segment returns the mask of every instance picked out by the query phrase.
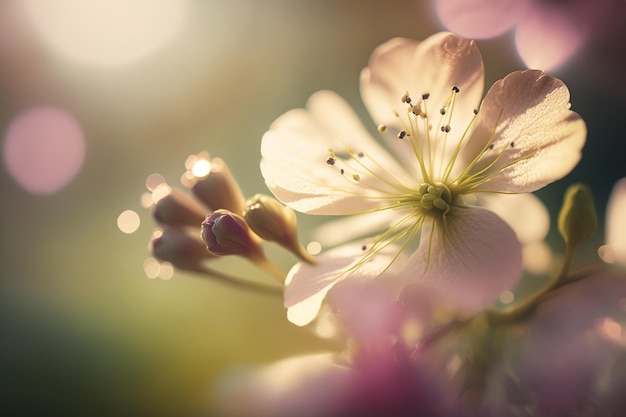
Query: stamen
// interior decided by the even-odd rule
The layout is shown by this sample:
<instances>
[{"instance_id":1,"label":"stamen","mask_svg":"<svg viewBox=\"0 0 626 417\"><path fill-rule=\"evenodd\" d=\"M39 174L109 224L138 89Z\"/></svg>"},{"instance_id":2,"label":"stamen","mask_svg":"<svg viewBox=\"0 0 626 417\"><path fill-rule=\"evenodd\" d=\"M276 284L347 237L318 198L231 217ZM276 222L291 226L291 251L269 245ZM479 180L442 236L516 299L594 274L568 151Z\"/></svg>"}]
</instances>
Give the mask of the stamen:
<instances>
[{"instance_id":1,"label":"stamen","mask_svg":"<svg viewBox=\"0 0 626 417\"><path fill-rule=\"evenodd\" d=\"M446 110L445 107L443 107L440 109L440 113L441 115L445 115L446 114Z\"/></svg>"},{"instance_id":2,"label":"stamen","mask_svg":"<svg viewBox=\"0 0 626 417\"><path fill-rule=\"evenodd\" d=\"M335 164L335 159L331 157L329 157L326 161L327 164L331 166Z\"/></svg>"},{"instance_id":3,"label":"stamen","mask_svg":"<svg viewBox=\"0 0 626 417\"><path fill-rule=\"evenodd\" d=\"M422 93L422 98L423 100L427 100L429 98L430 94L428 93L424 93L423 95Z\"/></svg>"},{"instance_id":4,"label":"stamen","mask_svg":"<svg viewBox=\"0 0 626 417\"><path fill-rule=\"evenodd\" d=\"M398 134L398 138L400 139L404 139L407 135L407 132L405 130L401 130Z\"/></svg>"},{"instance_id":5,"label":"stamen","mask_svg":"<svg viewBox=\"0 0 626 417\"><path fill-rule=\"evenodd\" d=\"M456 92L454 93L458 93L460 92L459 88L455 85L452 87L452 91Z\"/></svg>"}]
</instances>

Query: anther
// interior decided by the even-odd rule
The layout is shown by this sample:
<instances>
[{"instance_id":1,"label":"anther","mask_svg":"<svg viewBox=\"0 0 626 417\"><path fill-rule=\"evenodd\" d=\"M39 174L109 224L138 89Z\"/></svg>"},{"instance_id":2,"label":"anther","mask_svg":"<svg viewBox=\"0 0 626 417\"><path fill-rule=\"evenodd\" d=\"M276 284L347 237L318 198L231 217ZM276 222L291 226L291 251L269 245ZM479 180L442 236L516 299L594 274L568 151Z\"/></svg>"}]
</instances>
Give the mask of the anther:
<instances>
[{"instance_id":1,"label":"anther","mask_svg":"<svg viewBox=\"0 0 626 417\"><path fill-rule=\"evenodd\" d=\"M360 182L360 176L357 174L353 174L353 179L358 182L359 180Z\"/></svg>"},{"instance_id":2,"label":"anther","mask_svg":"<svg viewBox=\"0 0 626 417\"><path fill-rule=\"evenodd\" d=\"M407 94L409 93L405 93L401 98L402 103L405 103L410 104L411 102L411 97Z\"/></svg>"},{"instance_id":3,"label":"anther","mask_svg":"<svg viewBox=\"0 0 626 417\"><path fill-rule=\"evenodd\" d=\"M329 157L326 161L327 164L331 166L335 164L335 159L331 157Z\"/></svg>"},{"instance_id":4,"label":"anther","mask_svg":"<svg viewBox=\"0 0 626 417\"><path fill-rule=\"evenodd\" d=\"M452 87L452 91L456 92L454 93L459 93L460 91L459 89L456 85Z\"/></svg>"},{"instance_id":5,"label":"anther","mask_svg":"<svg viewBox=\"0 0 626 417\"><path fill-rule=\"evenodd\" d=\"M420 115L421 113L421 106L417 104L412 107L412 113L415 115Z\"/></svg>"},{"instance_id":6,"label":"anther","mask_svg":"<svg viewBox=\"0 0 626 417\"><path fill-rule=\"evenodd\" d=\"M451 127L450 125L446 125L441 127L441 131L447 133L451 131Z\"/></svg>"},{"instance_id":7,"label":"anther","mask_svg":"<svg viewBox=\"0 0 626 417\"><path fill-rule=\"evenodd\" d=\"M405 130L401 130L398 134L398 138L400 139L404 139L406 137L407 133Z\"/></svg>"},{"instance_id":8,"label":"anther","mask_svg":"<svg viewBox=\"0 0 626 417\"><path fill-rule=\"evenodd\" d=\"M440 114L443 115L447 114L446 113L446 110L443 106L440 110Z\"/></svg>"},{"instance_id":9,"label":"anther","mask_svg":"<svg viewBox=\"0 0 626 417\"><path fill-rule=\"evenodd\" d=\"M364 245L361 247L362 251L364 251L368 248L366 247L368 246Z\"/></svg>"},{"instance_id":10,"label":"anther","mask_svg":"<svg viewBox=\"0 0 626 417\"><path fill-rule=\"evenodd\" d=\"M383 124L378 125L378 128L377 128L380 133L385 133L387 130L387 126Z\"/></svg>"},{"instance_id":11,"label":"anther","mask_svg":"<svg viewBox=\"0 0 626 417\"><path fill-rule=\"evenodd\" d=\"M422 99L425 100L429 98L430 94L429 93L425 93L423 94L422 95Z\"/></svg>"},{"instance_id":12,"label":"anther","mask_svg":"<svg viewBox=\"0 0 626 417\"><path fill-rule=\"evenodd\" d=\"M360 158L363 158L364 157L364 153L362 152L358 152L357 156Z\"/></svg>"},{"instance_id":13,"label":"anther","mask_svg":"<svg viewBox=\"0 0 626 417\"><path fill-rule=\"evenodd\" d=\"M341 175L342 174L343 175L345 171L344 170L342 167L340 170Z\"/></svg>"},{"instance_id":14,"label":"anther","mask_svg":"<svg viewBox=\"0 0 626 417\"><path fill-rule=\"evenodd\" d=\"M514 142L511 142L510 145L511 148L515 147L514 146Z\"/></svg>"},{"instance_id":15,"label":"anther","mask_svg":"<svg viewBox=\"0 0 626 417\"><path fill-rule=\"evenodd\" d=\"M491 150L494 148L494 144L493 143L488 145L488 149Z\"/></svg>"},{"instance_id":16,"label":"anther","mask_svg":"<svg viewBox=\"0 0 626 417\"><path fill-rule=\"evenodd\" d=\"M473 112L476 116L478 113L478 109L474 109Z\"/></svg>"}]
</instances>

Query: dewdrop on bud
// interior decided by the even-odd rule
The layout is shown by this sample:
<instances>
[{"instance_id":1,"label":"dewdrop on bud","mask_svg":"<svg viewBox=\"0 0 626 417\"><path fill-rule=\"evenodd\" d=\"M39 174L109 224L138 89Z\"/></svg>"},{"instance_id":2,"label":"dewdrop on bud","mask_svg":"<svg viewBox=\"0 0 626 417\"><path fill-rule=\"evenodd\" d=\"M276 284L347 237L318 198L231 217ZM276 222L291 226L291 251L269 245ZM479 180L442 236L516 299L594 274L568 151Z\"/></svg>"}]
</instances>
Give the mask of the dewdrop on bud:
<instances>
[{"instance_id":1,"label":"dewdrop on bud","mask_svg":"<svg viewBox=\"0 0 626 417\"><path fill-rule=\"evenodd\" d=\"M182 229L178 228L167 228L154 234L149 246L152 255L160 260L172 263L176 268L188 270L198 270L202 261L213 258L213 254L207 252L206 247L199 237L193 236Z\"/></svg>"},{"instance_id":2,"label":"dewdrop on bud","mask_svg":"<svg viewBox=\"0 0 626 417\"><path fill-rule=\"evenodd\" d=\"M586 240L595 232L597 225L597 221L592 194L588 186L579 183L571 186L566 190L563 204L558 217L558 228L566 243L575 246Z\"/></svg>"},{"instance_id":3,"label":"dewdrop on bud","mask_svg":"<svg viewBox=\"0 0 626 417\"><path fill-rule=\"evenodd\" d=\"M294 211L290 208L285 206L275 199L269 196L261 194L257 194L247 201L243 216L248 225L258 236L268 241L275 242L286 248L305 261L312 263L313 259L306 251L298 241L297 232L296 216Z\"/></svg>"},{"instance_id":4,"label":"dewdrop on bud","mask_svg":"<svg viewBox=\"0 0 626 417\"><path fill-rule=\"evenodd\" d=\"M207 250L216 255L239 255L256 260L264 258L260 242L253 234L245 220L240 216L224 209L220 209L208 215L201 225L201 236L206 245Z\"/></svg>"},{"instance_id":5,"label":"dewdrop on bud","mask_svg":"<svg viewBox=\"0 0 626 417\"><path fill-rule=\"evenodd\" d=\"M225 209L237 214L241 214L245 207L245 198L242 193L239 186L224 161L219 158L213 158L210 162L210 171L207 177L198 179L191 189L192 193L201 201L213 210L221 209Z\"/></svg>"},{"instance_id":6,"label":"dewdrop on bud","mask_svg":"<svg viewBox=\"0 0 626 417\"><path fill-rule=\"evenodd\" d=\"M158 200L154 206L152 212L154 219L162 225L177 226L183 226L185 225L197 227L202 222L206 215L206 211L204 210L188 196L180 191L175 189L170 189L167 195Z\"/></svg>"}]
</instances>

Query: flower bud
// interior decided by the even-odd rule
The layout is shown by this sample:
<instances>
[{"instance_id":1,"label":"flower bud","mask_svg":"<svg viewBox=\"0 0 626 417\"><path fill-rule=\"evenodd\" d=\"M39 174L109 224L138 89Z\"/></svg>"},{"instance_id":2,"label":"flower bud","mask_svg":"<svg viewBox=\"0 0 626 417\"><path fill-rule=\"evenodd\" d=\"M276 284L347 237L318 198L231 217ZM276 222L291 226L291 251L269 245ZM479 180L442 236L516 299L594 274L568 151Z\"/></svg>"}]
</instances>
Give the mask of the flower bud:
<instances>
[{"instance_id":1,"label":"flower bud","mask_svg":"<svg viewBox=\"0 0 626 417\"><path fill-rule=\"evenodd\" d=\"M202 223L201 230L202 239L205 243L208 250L215 255L240 255L255 259L264 258L260 242L256 236L254 236L248 225L242 217L224 209L219 209L207 216Z\"/></svg>"},{"instance_id":2,"label":"flower bud","mask_svg":"<svg viewBox=\"0 0 626 417\"><path fill-rule=\"evenodd\" d=\"M566 243L575 246L589 238L595 231L597 225L597 221L592 194L590 189L586 185L578 183L571 186L566 191L563 204L558 217L558 228Z\"/></svg>"},{"instance_id":3,"label":"flower bud","mask_svg":"<svg viewBox=\"0 0 626 417\"><path fill-rule=\"evenodd\" d=\"M266 195L257 194L247 201L243 216L250 227L255 233L265 240L277 242L282 244L294 240L296 233L296 218L293 210L283 205L273 198Z\"/></svg>"},{"instance_id":4,"label":"flower bud","mask_svg":"<svg viewBox=\"0 0 626 417\"><path fill-rule=\"evenodd\" d=\"M210 161L211 165L210 173L205 178L199 179L191 188L192 192L196 197L210 208L214 210L225 209L237 214L241 214L245 207L245 198L240 189L238 184L230 172L227 166L223 160L219 158L214 158Z\"/></svg>"},{"instance_id":5,"label":"flower bud","mask_svg":"<svg viewBox=\"0 0 626 417\"><path fill-rule=\"evenodd\" d=\"M313 260L300 244L297 237L296 218L295 213L292 209L282 204L268 195L257 194L247 201L243 216L250 228L260 237L268 241L276 242L308 262Z\"/></svg>"},{"instance_id":6,"label":"flower bud","mask_svg":"<svg viewBox=\"0 0 626 417\"><path fill-rule=\"evenodd\" d=\"M163 225L174 226L183 226L185 225L197 227L204 219L206 215L206 211L201 208L194 200L182 192L176 189L170 189L168 194L159 200L155 205L152 212L153 216L157 222Z\"/></svg>"},{"instance_id":7,"label":"flower bud","mask_svg":"<svg viewBox=\"0 0 626 417\"><path fill-rule=\"evenodd\" d=\"M155 233L150 243L150 249L153 256L163 261L171 262L176 268L191 270L197 270L201 262L214 256L206 250L206 247L199 237L193 236L180 228L167 228L159 233Z\"/></svg>"}]
</instances>

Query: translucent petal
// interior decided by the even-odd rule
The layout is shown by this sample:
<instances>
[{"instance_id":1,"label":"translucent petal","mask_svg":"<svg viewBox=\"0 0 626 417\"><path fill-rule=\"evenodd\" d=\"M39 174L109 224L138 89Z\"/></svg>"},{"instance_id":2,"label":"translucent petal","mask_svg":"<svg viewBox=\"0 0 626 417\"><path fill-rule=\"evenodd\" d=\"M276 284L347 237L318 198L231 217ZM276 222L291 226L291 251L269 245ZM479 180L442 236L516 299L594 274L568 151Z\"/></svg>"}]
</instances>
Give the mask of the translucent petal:
<instances>
[{"instance_id":1,"label":"translucent petal","mask_svg":"<svg viewBox=\"0 0 626 417\"><path fill-rule=\"evenodd\" d=\"M450 33L444 32L433 35L422 42L399 38L393 39L378 47L371 55L368 66L361 72L361 94L365 104L376 123L388 126L385 138L389 141L390 146L407 167L413 167L413 172L417 172L416 161L408 141L398 141L397 136L398 132L405 128L396 114L407 115L407 105L401 101L401 96L408 91L414 102L420 100L423 94L429 94L425 110L430 116L429 123L437 123L439 119L439 110L451 96L452 87L456 86L461 92L457 94L454 112L450 124L453 130L448 139L451 144L458 140L471 119L482 97L484 85L484 69L481 55L474 42L459 37Z\"/></svg>"},{"instance_id":2,"label":"translucent petal","mask_svg":"<svg viewBox=\"0 0 626 417\"><path fill-rule=\"evenodd\" d=\"M406 270L413 274L415 281L438 291L444 299L450 300L461 309L472 311L484 308L492 304L502 291L510 290L522 275L522 259L521 246L512 229L494 213L478 207L455 207L448 213L445 226L439 221L425 223L419 248L409 259Z\"/></svg>"},{"instance_id":3,"label":"translucent petal","mask_svg":"<svg viewBox=\"0 0 626 417\"><path fill-rule=\"evenodd\" d=\"M517 237L523 244L541 241L545 238L549 230L550 220L548 210L538 197L530 193L518 194L506 194L480 193L479 198L480 205L497 214L511 226L516 233Z\"/></svg>"},{"instance_id":4,"label":"translucent petal","mask_svg":"<svg viewBox=\"0 0 626 417\"><path fill-rule=\"evenodd\" d=\"M442 24L448 29L463 36L474 39L485 39L495 37L503 33L509 29L523 17L527 7L527 1L521 0L435 0L436 12Z\"/></svg>"},{"instance_id":5,"label":"translucent petal","mask_svg":"<svg viewBox=\"0 0 626 417\"><path fill-rule=\"evenodd\" d=\"M462 154L462 167L468 167L491 142L493 149L487 150L478 163L472 166L473 180L480 175L490 179L476 189L505 192L529 192L534 191L568 174L579 161L586 136L586 125L578 114L570 110L569 91L562 81L536 70L527 70L512 73L492 86L481 105L477 126Z\"/></svg>"},{"instance_id":6,"label":"translucent petal","mask_svg":"<svg viewBox=\"0 0 626 417\"><path fill-rule=\"evenodd\" d=\"M353 269L366 253L358 246L352 245L338 248L323 254L317 258L318 263L314 265L299 263L294 266L290 271L285 282L284 304L288 311L288 320L297 325L303 326L311 322L318 314L321 304L329 290L337 283L345 278L356 279L371 279L377 277L386 269L397 252L396 248L387 248L384 253L379 253L366 262Z\"/></svg>"},{"instance_id":7,"label":"translucent petal","mask_svg":"<svg viewBox=\"0 0 626 417\"><path fill-rule=\"evenodd\" d=\"M364 211L382 204L380 200L375 198L390 192L403 181L409 181L408 176L395 160L369 135L349 106L337 94L327 91L322 91L312 95L307 104L307 109L297 109L288 112L276 120L262 139L262 153L261 170L267 185L278 199L298 211L317 214L346 214ZM328 163L331 148L338 158Z\"/></svg>"},{"instance_id":8,"label":"translucent petal","mask_svg":"<svg viewBox=\"0 0 626 417\"><path fill-rule=\"evenodd\" d=\"M318 241L324 248L332 247L338 244L348 242L389 228L401 217L397 212L388 210L359 214L325 222L314 229L314 240Z\"/></svg>"}]
</instances>

